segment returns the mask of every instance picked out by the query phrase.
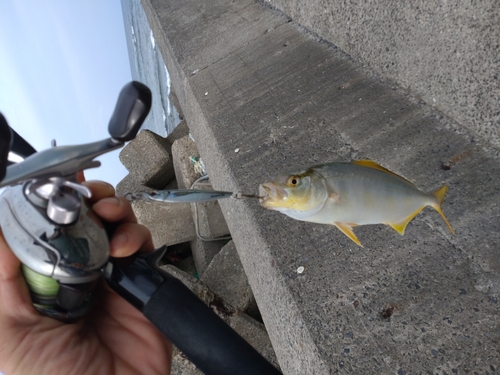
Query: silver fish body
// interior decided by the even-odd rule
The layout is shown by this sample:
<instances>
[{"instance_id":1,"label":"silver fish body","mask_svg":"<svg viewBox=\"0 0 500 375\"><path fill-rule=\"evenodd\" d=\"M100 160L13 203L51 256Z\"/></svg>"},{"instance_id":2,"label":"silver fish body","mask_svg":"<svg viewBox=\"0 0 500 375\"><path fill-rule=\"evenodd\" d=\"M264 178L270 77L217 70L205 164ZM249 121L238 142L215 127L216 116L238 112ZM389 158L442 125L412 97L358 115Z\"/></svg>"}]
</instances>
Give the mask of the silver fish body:
<instances>
[{"instance_id":1,"label":"silver fish body","mask_svg":"<svg viewBox=\"0 0 500 375\"><path fill-rule=\"evenodd\" d=\"M210 201L232 197L234 192L207 190L185 189L179 189L177 190L156 190L150 193L143 192L139 193L128 193L125 197L131 200L142 199L147 201L151 201L173 203L194 203Z\"/></svg>"},{"instance_id":2,"label":"silver fish body","mask_svg":"<svg viewBox=\"0 0 500 375\"><path fill-rule=\"evenodd\" d=\"M297 220L334 225L355 242L361 245L351 228L356 226L381 223L389 225L403 235L407 223L426 206L431 206L440 213L452 232L454 232L441 210L440 206L448 187L444 187L433 193L425 193L403 178L369 160L348 163L333 163L317 165L301 171L283 174L274 180L260 185L259 192L261 205L272 210L277 210Z\"/></svg>"}]
</instances>

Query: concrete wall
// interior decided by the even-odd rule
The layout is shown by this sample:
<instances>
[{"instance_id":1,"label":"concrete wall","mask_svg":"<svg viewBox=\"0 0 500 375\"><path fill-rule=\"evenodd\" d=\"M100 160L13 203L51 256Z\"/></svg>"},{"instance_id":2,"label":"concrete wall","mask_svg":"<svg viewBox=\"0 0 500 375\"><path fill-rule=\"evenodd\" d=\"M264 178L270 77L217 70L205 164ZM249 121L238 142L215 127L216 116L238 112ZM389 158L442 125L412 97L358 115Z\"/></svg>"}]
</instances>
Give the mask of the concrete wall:
<instances>
[{"instance_id":1,"label":"concrete wall","mask_svg":"<svg viewBox=\"0 0 500 375\"><path fill-rule=\"evenodd\" d=\"M391 80L461 124L499 147L500 140L500 3L496 0L474 1L455 1L345 0L341 1L323 0L266 0L266 4L270 4L283 11L295 21L333 43L380 77Z\"/></svg>"},{"instance_id":2,"label":"concrete wall","mask_svg":"<svg viewBox=\"0 0 500 375\"><path fill-rule=\"evenodd\" d=\"M410 223L404 236L383 225L361 226L354 229L365 248L356 245L334 227L293 220L277 212L263 209L255 200L223 200L220 205L284 374L431 374L497 373L500 368L500 255L500 153L459 124L411 95L363 71L353 59L319 39L280 13L252 0L142 0L159 49L165 58L179 102L215 189L256 193L258 185L283 171L324 162L371 159L412 181L423 191L432 191L446 184L450 189L442 207L456 232L452 236L437 213L427 209Z\"/></svg>"}]
</instances>

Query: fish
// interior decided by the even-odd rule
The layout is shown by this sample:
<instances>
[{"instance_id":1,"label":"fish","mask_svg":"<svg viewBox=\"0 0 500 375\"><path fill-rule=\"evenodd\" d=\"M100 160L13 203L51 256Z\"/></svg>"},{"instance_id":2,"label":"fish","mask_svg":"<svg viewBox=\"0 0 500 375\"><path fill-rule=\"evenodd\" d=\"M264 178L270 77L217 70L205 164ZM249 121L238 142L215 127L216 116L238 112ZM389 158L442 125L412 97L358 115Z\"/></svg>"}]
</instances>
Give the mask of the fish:
<instances>
[{"instance_id":1,"label":"fish","mask_svg":"<svg viewBox=\"0 0 500 375\"><path fill-rule=\"evenodd\" d=\"M280 174L277 178L259 185L259 203L267 209L278 211L296 220L333 225L358 245L363 246L352 230L357 226L375 224L386 224L403 235L408 224L424 207L429 206L436 210L441 216L451 232L455 233L440 207L449 188L444 186L432 193L423 192L406 179L370 160L359 160L346 163L342 162L334 162L317 165L293 172Z\"/></svg>"},{"instance_id":2,"label":"fish","mask_svg":"<svg viewBox=\"0 0 500 375\"><path fill-rule=\"evenodd\" d=\"M210 201L232 197L235 196L233 192L209 190L183 189L179 189L175 190L155 190L149 193L145 192L133 193L126 193L124 197L131 201L138 200L152 201L174 203L194 203Z\"/></svg>"}]
</instances>

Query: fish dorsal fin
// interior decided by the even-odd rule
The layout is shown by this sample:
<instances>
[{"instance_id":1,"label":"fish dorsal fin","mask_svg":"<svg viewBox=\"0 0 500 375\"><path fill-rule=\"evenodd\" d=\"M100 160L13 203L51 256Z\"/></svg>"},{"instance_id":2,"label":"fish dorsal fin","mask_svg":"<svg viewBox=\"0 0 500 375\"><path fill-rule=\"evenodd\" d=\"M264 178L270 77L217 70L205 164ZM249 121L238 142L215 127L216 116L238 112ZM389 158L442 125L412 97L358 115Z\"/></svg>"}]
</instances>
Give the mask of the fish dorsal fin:
<instances>
[{"instance_id":1,"label":"fish dorsal fin","mask_svg":"<svg viewBox=\"0 0 500 375\"><path fill-rule=\"evenodd\" d=\"M385 223L390 226L395 230L402 235L404 235L405 229L408 223L420 212L421 212L424 207L425 206L423 206L419 208L414 212L404 219L398 222L392 223Z\"/></svg>"},{"instance_id":2,"label":"fish dorsal fin","mask_svg":"<svg viewBox=\"0 0 500 375\"><path fill-rule=\"evenodd\" d=\"M406 179L382 166L375 162L371 160L359 160L357 161L352 161L351 164L353 164L363 166L369 168L375 169L389 174L393 176L397 177L412 185L414 184L412 183Z\"/></svg>"},{"instance_id":3,"label":"fish dorsal fin","mask_svg":"<svg viewBox=\"0 0 500 375\"><path fill-rule=\"evenodd\" d=\"M352 230L352 226L350 224L344 223L336 222L332 224L334 225L348 237L358 245L362 247L364 247L362 245Z\"/></svg>"}]
</instances>

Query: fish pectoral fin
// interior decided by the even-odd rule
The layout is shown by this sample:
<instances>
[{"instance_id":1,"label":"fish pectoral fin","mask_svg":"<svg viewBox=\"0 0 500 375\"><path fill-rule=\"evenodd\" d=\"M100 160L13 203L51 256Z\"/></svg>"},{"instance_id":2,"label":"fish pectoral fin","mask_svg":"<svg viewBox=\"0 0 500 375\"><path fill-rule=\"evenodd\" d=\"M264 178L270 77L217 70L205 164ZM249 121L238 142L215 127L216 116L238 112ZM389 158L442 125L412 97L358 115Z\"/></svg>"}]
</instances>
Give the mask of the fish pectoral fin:
<instances>
[{"instance_id":1,"label":"fish pectoral fin","mask_svg":"<svg viewBox=\"0 0 500 375\"><path fill-rule=\"evenodd\" d=\"M398 222L392 223L385 223L390 226L395 230L402 235L404 235L406 226L425 206L422 206L406 218Z\"/></svg>"},{"instance_id":2,"label":"fish pectoral fin","mask_svg":"<svg viewBox=\"0 0 500 375\"><path fill-rule=\"evenodd\" d=\"M332 224L335 226L341 231L348 237L358 245L362 247L364 247L363 246L358 239L354 233L352 229L352 226L346 223L345 223L336 222Z\"/></svg>"},{"instance_id":3,"label":"fish pectoral fin","mask_svg":"<svg viewBox=\"0 0 500 375\"><path fill-rule=\"evenodd\" d=\"M334 192L333 192L328 195L328 199L331 199L334 203L338 204L340 201L339 194Z\"/></svg>"}]
</instances>

